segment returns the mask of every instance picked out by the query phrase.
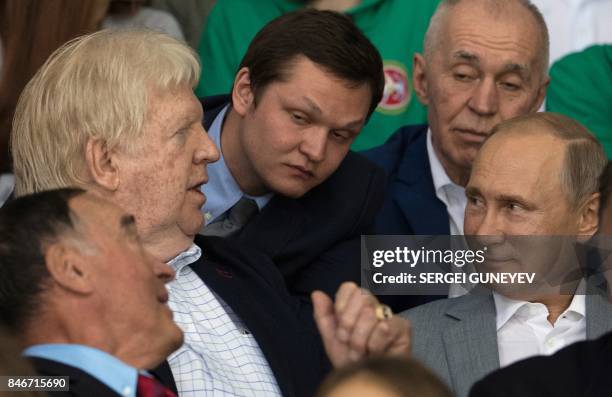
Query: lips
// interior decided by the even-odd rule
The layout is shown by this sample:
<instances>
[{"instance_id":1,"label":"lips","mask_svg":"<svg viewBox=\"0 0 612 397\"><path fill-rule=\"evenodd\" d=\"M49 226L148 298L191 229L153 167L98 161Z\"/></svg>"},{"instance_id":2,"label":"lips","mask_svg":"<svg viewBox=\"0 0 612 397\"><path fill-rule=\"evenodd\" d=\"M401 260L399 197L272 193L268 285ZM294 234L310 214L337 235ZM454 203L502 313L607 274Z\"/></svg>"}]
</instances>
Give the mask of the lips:
<instances>
[{"instance_id":1,"label":"lips","mask_svg":"<svg viewBox=\"0 0 612 397\"><path fill-rule=\"evenodd\" d=\"M311 178L315 176L311 168L306 167L298 165L287 165L293 170L294 170L297 175L305 179Z\"/></svg>"},{"instance_id":2,"label":"lips","mask_svg":"<svg viewBox=\"0 0 612 397\"><path fill-rule=\"evenodd\" d=\"M455 131L460 134L462 139L467 142L472 143L478 144L482 144L485 140L490 134L489 132L485 131L480 131L472 129L466 128L454 128Z\"/></svg>"}]
</instances>

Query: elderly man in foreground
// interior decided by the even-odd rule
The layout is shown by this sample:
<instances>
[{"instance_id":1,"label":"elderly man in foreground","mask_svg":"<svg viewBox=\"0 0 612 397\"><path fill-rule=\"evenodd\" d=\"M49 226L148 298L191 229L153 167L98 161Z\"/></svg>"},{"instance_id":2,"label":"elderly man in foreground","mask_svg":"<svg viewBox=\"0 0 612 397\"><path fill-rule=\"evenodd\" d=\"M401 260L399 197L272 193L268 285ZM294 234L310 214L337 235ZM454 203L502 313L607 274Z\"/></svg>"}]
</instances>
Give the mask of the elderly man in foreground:
<instances>
[{"instance_id":1,"label":"elderly man in foreground","mask_svg":"<svg viewBox=\"0 0 612 397\"><path fill-rule=\"evenodd\" d=\"M181 345L183 340L182 332L172 320L172 313L167 305L168 293L163 285L173 279L175 273L169 266L155 259L144 250L137 234L133 217L111 203L78 189L62 189L26 196L8 203L0 212L0 319L18 338L39 374L51 376L70 376L65 386L72 396L131 396L142 395L147 388L164 388L155 379L138 371L156 366ZM58 391L51 395L69 395Z\"/></svg>"},{"instance_id":2,"label":"elderly man in foreground","mask_svg":"<svg viewBox=\"0 0 612 397\"><path fill-rule=\"evenodd\" d=\"M487 292L477 293L473 291L461 297L433 302L403 313L413 325L413 353L447 382L459 397L466 396L473 383L495 369L533 355L550 354L576 341L595 338L612 329L612 308L603 295L588 295L580 288L580 278L572 275L572 268L564 265L577 265L575 251L568 251L567 241L585 241L597 231L599 202L598 179L606 163L602 147L582 125L564 116L550 113L539 113L503 122L497 126L478 154L466 190L468 202L465 214L465 235L488 248L482 272L535 272L534 285L495 285Z\"/></svg>"},{"instance_id":3,"label":"elderly man in foreground","mask_svg":"<svg viewBox=\"0 0 612 397\"><path fill-rule=\"evenodd\" d=\"M156 372L169 386L175 383L180 395L310 395L328 368L326 354L335 366L368 354L405 354L409 349L408 323L396 317L380 321L376 315L377 301L350 283L339 288L335 304L324 294L313 294L313 300L317 324L315 328L310 302L292 297L287 291L281 274L268 257L242 249L230 241L215 237L194 237L201 228L203 218L200 208L206 200L201 188L207 181L206 165L218 159L219 153L202 126L202 107L191 91L200 76L196 56L183 44L159 33L102 31L75 40L54 53L24 90L17 109L12 138L17 195L68 185L85 187L94 194L115 203L134 215L143 246L158 260L170 264L177 276L168 286L174 319L185 333L185 343Z\"/></svg>"}]
</instances>

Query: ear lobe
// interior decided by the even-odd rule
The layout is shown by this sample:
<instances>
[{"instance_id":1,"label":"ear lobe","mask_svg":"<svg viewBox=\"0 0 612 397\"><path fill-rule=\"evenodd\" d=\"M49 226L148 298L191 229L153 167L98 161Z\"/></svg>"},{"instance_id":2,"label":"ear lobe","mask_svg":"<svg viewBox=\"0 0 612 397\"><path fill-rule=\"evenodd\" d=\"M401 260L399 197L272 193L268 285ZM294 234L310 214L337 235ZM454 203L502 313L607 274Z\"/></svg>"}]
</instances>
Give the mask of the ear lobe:
<instances>
[{"instance_id":1,"label":"ear lobe","mask_svg":"<svg viewBox=\"0 0 612 397\"><path fill-rule=\"evenodd\" d=\"M581 208L580 212L579 227L578 234L589 238L597 232L599 225L599 217L600 193L593 193L586 201Z\"/></svg>"},{"instance_id":2,"label":"ear lobe","mask_svg":"<svg viewBox=\"0 0 612 397\"><path fill-rule=\"evenodd\" d=\"M91 293L93 290L93 282L89 264L76 249L61 243L56 243L47 248L45 255L45 264L54 282L62 288L71 292L84 295Z\"/></svg>"},{"instance_id":3,"label":"ear lobe","mask_svg":"<svg viewBox=\"0 0 612 397\"><path fill-rule=\"evenodd\" d=\"M425 106L429 106L429 101L428 84L426 72L426 61L423 55L415 53L413 60L413 86L418 99Z\"/></svg>"},{"instance_id":4,"label":"ear lobe","mask_svg":"<svg viewBox=\"0 0 612 397\"><path fill-rule=\"evenodd\" d=\"M106 144L103 140L90 138L86 145L86 160L88 169L94 182L98 185L110 191L115 191L119 185L119 173L111 152L108 149Z\"/></svg>"},{"instance_id":5,"label":"ear lobe","mask_svg":"<svg viewBox=\"0 0 612 397\"><path fill-rule=\"evenodd\" d=\"M232 94L232 107L240 116L245 116L254 101L254 96L251 88L250 77L250 73L248 67L244 67L239 70L235 78Z\"/></svg>"}]
</instances>

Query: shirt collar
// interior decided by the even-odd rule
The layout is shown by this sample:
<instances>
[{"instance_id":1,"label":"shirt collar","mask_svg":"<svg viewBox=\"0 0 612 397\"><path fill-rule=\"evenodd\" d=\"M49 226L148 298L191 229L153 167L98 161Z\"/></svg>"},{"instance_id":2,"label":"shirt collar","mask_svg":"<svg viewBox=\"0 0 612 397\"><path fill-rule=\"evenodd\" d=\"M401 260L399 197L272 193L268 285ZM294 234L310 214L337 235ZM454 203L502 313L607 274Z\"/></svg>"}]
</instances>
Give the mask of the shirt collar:
<instances>
[{"instance_id":1,"label":"shirt collar","mask_svg":"<svg viewBox=\"0 0 612 397\"><path fill-rule=\"evenodd\" d=\"M530 302L511 299L494 291L493 295L496 311L496 326L498 331L514 316L520 308L529 303ZM570 304L560 317L571 313L581 318L586 316L586 304L585 291L586 285L584 280L581 280L578 286Z\"/></svg>"},{"instance_id":2,"label":"shirt collar","mask_svg":"<svg viewBox=\"0 0 612 397\"><path fill-rule=\"evenodd\" d=\"M122 396L129 397L136 397L138 370L124 363L115 357L105 352L98 349L83 345L71 344L42 344L32 346L26 349L23 353L24 356L41 358L56 361L76 368L86 372Z\"/></svg>"},{"instance_id":3,"label":"shirt collar","mask_svg":"<svg viewBox=\"0 0 612 397\"><path fill-rule=\"evenodd\" d=\"M433 147L431 129L429 128L427 132L427 152L429 160L434 186L437 193L444 191L449 187L460 187L453 183L448 176Z\"/></svg>"},{"instance_id":4,"label":"shirt collar","mask_svg":"<svg viewBox=\"0 0 612 397\"><path fill-rule=\"evenodd\" d=\"M204 206L204 211L211 214L205 218L207 225L223 214L235 204L244 196L254 200L260 211L270 200L274 194L270 193L260 196L251 196L243 193L231 173L225 162L221 145L221 132L224 119L231 105L227 104L218 114L211 125L208 132L210 137L219 149L220 157L218 161L207 166L209 178L209 182L202 188L208 198Z\"/></svg>"},{"instance_id":5,"label":"shirt collar","mask_svg":"<svg viewBox=\"0 0 612 397\"><path fill-rule=\"evenodd\" d=\"M202 254L201 248L194 243L190 247L184 251L180 253L174 258L167 263L171 267L175 270L176 275L175 278L178 279L184 267L196 262L200 258Z\"/></svg>"}]
</instances>

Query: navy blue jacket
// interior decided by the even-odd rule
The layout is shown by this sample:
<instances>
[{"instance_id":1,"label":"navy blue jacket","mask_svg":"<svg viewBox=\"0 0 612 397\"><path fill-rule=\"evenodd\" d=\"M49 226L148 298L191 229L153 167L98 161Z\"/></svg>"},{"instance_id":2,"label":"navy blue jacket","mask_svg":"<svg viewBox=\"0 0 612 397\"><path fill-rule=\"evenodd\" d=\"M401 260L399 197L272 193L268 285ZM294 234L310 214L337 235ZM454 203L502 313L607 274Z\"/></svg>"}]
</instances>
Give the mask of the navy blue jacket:
<instances>
[{"instance_id":1,"label":"navy blue jacket","mask_svg":"<svg viewBox=\"0 0 612 397\"><path fill-rule=\"evenodd\" d=\"M448 212L444 204L436 196L427 151L427 125L402 127L389 138L386 143L362 153L370 160L383 168L386 172L388 178L384 204L376 219L375 229L377 234L392 235L450 235Z\"/></svg>"},{"instance_id":2,"label":"navy blue jacket","mask_svg":"<svg viewBox=\"0 0 612 397\"><path fill-rule=\"evenodd\" d=\"M514 396L533 397L609 397L612 393L612 333L608 333L598 339L576 343L569 346L550 356L537 356L523 360L494 372L475 384L470 393L470 397L510 397Z\"/></svg>"},{"instance_id":3,"label":"navy blue jacket","mask_svg":"<svg viewBox=\"0 0 612 397\"><path fill-rule=\"evenodd\" d=\"M397 131L382 145L361 153L370 160L384 169L387 175L387 187L385 193L384 203L376 218L375 225L375 233L381 235L450 235L449 217L445 204L437 198L429 163L427 148L427 125L416 126L404 126ZM391 296L391 295L377 297L383 302L391 306L394 312L400 312L436 299L446 298L446 296L433 295L429 296L420 295Z\"/></svg>"},{"instance_id":4,"label":"navy blue jacket","mask_svg":"<svg viewBox=\"0 0 612 397\"><path fill-rule=\"evenodd\" d=\"M338 168L328 179L297 200L277 195L236 235L231 237L241 245L252 247L271 257L285 278L288 287L292 293L307 297L315 289L322 290L333 297L342 281L353 281L359 284L361 280L360 265L360 235L374 233L374 219L383 202L385 176L382 170L357 153L349 152ZM229 96L218 96L203 99L205 127L209 128L216 116L229 101Z\"/></svg>"}]
</instances>

